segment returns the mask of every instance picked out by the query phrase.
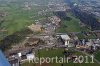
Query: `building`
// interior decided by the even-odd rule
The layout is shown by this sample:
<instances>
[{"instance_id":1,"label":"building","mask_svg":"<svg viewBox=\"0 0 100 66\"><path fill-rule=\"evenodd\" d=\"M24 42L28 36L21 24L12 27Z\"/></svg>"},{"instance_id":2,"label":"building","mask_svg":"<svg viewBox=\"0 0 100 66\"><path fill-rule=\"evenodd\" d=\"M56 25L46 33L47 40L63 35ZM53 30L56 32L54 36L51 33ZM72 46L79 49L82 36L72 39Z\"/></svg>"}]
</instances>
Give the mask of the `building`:
<instances>
[{"instance_id":1,"label":"building","mask_svg":"<svg viewBox=\"0 0 100 66\"><path fill-rule=\"evenodd\" d=\"M27 60L32 61L35 59L35 55L33 54L27 54L26 57L27 55Z\"/></svg>"},{"instance_id":2,"label":"building","mask_svg":"<svg viewBox=\"0 0 100 66\"><path fill-rule=\"evenodd\" d=\"M73 45L70 45L70 41L71 39L67 34L65 35L61 35L62 40L64 40L65 46L71 47Z\"/></svg>"},{"instance_id":3,"label":"building","mask_svg":"<svg viewBox=\"0 0 100 66\"><path fill-rule=\"evenodd\" d=\"M9 61L11 65L12 66L19 66L19 62L18 59L14 59Z\"/></svg>"}]
</instances>

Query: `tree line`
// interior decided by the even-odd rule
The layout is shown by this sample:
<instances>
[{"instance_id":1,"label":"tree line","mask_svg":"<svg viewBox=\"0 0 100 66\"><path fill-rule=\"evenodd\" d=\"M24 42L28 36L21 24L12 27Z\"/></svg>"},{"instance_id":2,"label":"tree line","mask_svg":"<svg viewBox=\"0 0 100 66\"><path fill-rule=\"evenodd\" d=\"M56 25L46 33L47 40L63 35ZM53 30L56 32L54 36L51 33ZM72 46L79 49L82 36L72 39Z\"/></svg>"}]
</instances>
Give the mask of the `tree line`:
<instances>
[{"instance_id":1,"label":"tree line","mask_svg":"<svg viewBox=\"0 0 100 66\"><path fill-rule=\"evenodd\" d=\"M80 21L87 25L91 27L91 30L100 30L100 22L98 22L98 21L93 15L93 14L81 11L81 10L76 7L77 8L72 8L72 11L76 17L80 19Z\"/></svg>"},{"instance_id":2,"label":"tree line","mask_svg":"<svg viewBox=\"0 0 100 66\"><path fill-rule=\"evenodd\" d=\"M0 49L4 51L6 51L6 50L11 48L12 45L20 43L23 39L25 39L26 36L33 33L32 31L26 28L27 29L22 29L24 30L16 32L13 34L8 36L1 40L0 41Z\"/></svg>"}]
</instances>

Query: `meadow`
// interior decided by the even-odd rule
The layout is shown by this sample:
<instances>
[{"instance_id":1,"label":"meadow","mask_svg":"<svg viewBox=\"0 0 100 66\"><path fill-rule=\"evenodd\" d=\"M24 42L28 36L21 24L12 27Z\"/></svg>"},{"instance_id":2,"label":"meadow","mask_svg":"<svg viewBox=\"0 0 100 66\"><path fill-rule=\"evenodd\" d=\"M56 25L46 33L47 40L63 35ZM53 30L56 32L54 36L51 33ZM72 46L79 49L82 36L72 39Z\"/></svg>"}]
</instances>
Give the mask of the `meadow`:
<instances>
[{"instance_id":1,"label":"meadow","mask_svg":"<svg viewBox=\"0 0 100 66\"><path fill-rule=\"evenodd\" d=\"M23 30L24 29L28 26L32 24L33 23L35 23L35 20L42 19L40 18L45 18L45 16L43 15L38 15L38 12L46 8L47 7L41 6L31 5L30 8L32 9L27 9L29 8L25 7L25 3L24 0L21 0L20 2L16 0L15 2L6 3L4 4L0 4L0 13L4 13L7 15L2 18L0 18L1 19L3 19L3 22L0 22L0 30L4 30L3 29L6 31L0 31L0 39L4 39L2 38L5 37L9 35L11 35L16 32L19 31ZM30 2L29 3L30 5Z\"/></svg>"},{"instance_id":2,"label":"meadow","mask_svg":"<svg viewBox=\"0 0 100 66\"><path fill-rule=\"evenodd\" d=\"M62 49L53 49L45 50L47 49L43 49L36 52L36 54L37 57L50 57L50 58L58 56L56 57L63 57L65 55L63 54L64 50ZM100 66L96 63L74 63L70 62L68 63L45 63L41 65L42 66ZM23 63L21 66L41 66L39 64L30 63L26 62L27 63ZM85 55L79 52L76 52L75 50L74 54L78 56L82 55L85 56ZM69 50L68 50L68 52L73 52ZM89 60L91 61L90 58Z\"/></svg>"}]
</instances>

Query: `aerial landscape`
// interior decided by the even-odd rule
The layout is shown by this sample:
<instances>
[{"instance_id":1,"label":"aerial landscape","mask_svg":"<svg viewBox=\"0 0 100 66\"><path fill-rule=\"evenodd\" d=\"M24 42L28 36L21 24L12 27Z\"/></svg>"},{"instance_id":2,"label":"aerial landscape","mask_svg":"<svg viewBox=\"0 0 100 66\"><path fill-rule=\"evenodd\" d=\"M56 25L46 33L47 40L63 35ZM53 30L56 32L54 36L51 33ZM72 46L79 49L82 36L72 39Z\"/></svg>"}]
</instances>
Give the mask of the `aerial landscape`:
<instances>
[{"instance_id":1,"label":"aerial landscape","mask_svg":"<svg viewBox=\"0 0 100 66\"><path fill-rule=\"evenodd\" d=\"M0 0L0 66L100 66L100 0Z\"/></svg>"}]
</instances>

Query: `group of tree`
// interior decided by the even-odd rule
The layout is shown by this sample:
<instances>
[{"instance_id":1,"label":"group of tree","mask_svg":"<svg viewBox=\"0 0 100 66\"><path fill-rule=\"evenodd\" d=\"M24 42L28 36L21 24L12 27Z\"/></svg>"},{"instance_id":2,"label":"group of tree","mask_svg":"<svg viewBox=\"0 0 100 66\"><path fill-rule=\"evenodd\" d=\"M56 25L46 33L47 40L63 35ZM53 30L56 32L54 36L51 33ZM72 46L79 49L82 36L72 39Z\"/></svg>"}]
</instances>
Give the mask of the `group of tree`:
<instances>
[{"instance_id":1,"label":"group of tree","mask_svg":"<svg viewBox=\"0 0 100 66\"><path fill-rule=\"evenodd\" d=\"M59 18L63 20L67 20L70 21L71 19L71 18L67 16L67 12L65 11L58 11L53 13L55 14L55 15L59 17Z\"/></svg>"},{"instance_id":2,"label":"group of tree","mask_svg":"<svg viewBox=\"0 0 100 66\"><path fill-rule=\"evenodd\" d=\"M0 40L0 49L4 51L11 48L12 45L20 43L28 34L32 34L33 32L31 30L27 29L23 29L22 31L19 31L13 34L6 37L2 40Z\"/></svg>"},{"instance_id":3,"label":"group of tree","mask_svg":"<svg viewBox=\"0 0 100 66\"><path fill-rule=\"evenodd\" d=\"M82 11L81 10L77 8L73 8L72 11L76 17L80 19L80 21L89 26L90 28L91 26L91 30L100 30L100 22L98 22L98 21L93 15L93 14Z\"/></svg>"}]
</instances>

